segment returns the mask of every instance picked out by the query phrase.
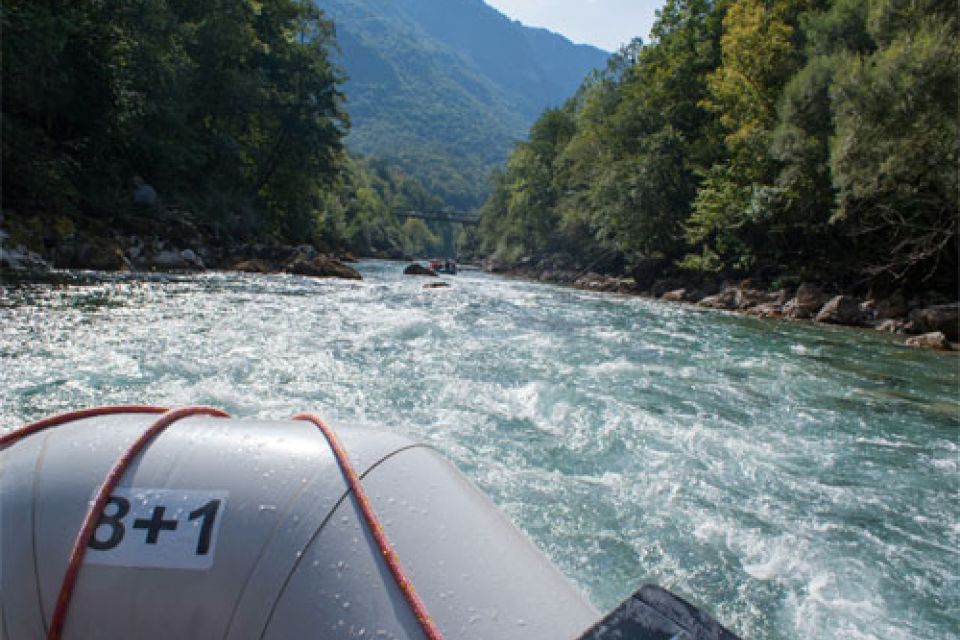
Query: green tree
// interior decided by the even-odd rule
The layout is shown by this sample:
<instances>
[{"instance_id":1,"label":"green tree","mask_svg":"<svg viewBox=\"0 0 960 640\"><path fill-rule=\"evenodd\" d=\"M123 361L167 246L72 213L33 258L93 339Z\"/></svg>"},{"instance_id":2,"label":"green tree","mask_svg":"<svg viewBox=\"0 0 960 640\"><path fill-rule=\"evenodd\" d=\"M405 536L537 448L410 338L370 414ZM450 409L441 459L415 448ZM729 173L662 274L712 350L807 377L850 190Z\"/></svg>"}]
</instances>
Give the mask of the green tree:
<instances>
[{"instance_id":1,"label":"green tree","mask_svg":"<svg viewBox=\"0 0 960 640\"><path fill-rule=\"evenodd\" d=\"M871 12L869 28L880 47L868 57L850 57L840 70L832 92L837 129L831 149L831 166L839 202L836 220L845 224L858 241L860 263L870 276L884 275L903 282L939 281L956 290L958 244L958 158L960 154L960 124L958 82L960 51L955 5L935 1L908 3L893 0L878 2Z\"/></svg>"},{"instance_id":2,"label":"green tree","mask_svg":"<svg viewBox=\"0 0 960 640\"><path fill-rule=\"evenodd\" d=\"M726 158L712 166L705 174L688 227L689 240L696 246L704 246L701 254L720 258L711 264L700 262L696 254L687 264L692 266L727 267L748 271L761 262L777 261L777 244L769 242L771 229L782 228L775 218L779 211L769 206L769 186L773 183L779 166L769 151L778 119L777 106L783 88L800 66L802 59L796 25L800 14L806 7L801 0L736 0L729 8L723 20L722 63L708 78L710 94L703 104L718 114L725 133Z\"/></svg>"}]
</instances>

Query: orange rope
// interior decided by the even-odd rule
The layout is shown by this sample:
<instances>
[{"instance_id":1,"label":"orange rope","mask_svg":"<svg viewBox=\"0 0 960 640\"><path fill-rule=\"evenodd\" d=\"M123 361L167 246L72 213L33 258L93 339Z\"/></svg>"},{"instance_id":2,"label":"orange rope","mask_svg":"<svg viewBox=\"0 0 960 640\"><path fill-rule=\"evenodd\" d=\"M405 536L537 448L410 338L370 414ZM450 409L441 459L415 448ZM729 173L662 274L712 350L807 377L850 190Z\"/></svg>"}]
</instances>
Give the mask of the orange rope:
<instances>
[{"instance_id":1,"label":"orange rope","mask_svg":"<svg viewBox=\"0 0 960 640\"><path fill-rule=\"evenodd\" d=\"M28 436L48 428L83 419L107 415L137 413L161 414L169 410L163 407L139 405L130 406L116 406L87 409L69 412L53 416L30 424L5 434L0 435L0 450Z\"/></svg>"},{"instance_id":2,"label":"orange rope","mask_svg":"<svg viewBox=\"0 0 960 640\"><path fill-rule=\"evenodd\" d=\"M299 414L292 419L309 421L318 427L327 440L335 456L346 481L351 489L370 530L398 587L406 599L428 640L442 640L442 635L405 572L378 518L354 468L343 446L333 430L320 417L310 414Z\"/></svg>"}]
</instances>

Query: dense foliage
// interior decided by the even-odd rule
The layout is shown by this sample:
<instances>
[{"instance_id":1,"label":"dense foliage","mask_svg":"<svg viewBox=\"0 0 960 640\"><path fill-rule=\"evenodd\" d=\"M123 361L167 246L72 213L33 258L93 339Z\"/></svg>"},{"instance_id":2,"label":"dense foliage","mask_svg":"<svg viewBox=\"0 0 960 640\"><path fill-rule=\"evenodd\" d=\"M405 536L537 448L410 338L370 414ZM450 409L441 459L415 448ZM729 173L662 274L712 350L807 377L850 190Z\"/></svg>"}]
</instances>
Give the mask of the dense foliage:
<instances>
[{"instance_id":1,"label":"dense foliage","mask_svg":"<svg viewBox=\"0 0 960 640\"><path fill-rule=\"evenodd\" d=\"M380 160L354 158L341 145L349 124L340 87L345 78L330 59L336 46L333 25L310 0L159 0L128 2L11 0L3 4L3 209L8 225L35 249L79 230L98 238L118 234L170 235L172 223L187 222L205 234L209 243L311 242L324 249L378 256L453 251L449 224L397 219L397 210L440 210L444 203L415 180Z\"/></svg>"},{"instance_id":2,"label":"dense foliage","mask_svg":"<svg viewBox=\"0 0 960 640\"><path fill-rule=\"evenodd\" d=\"M97 218L122 226L136 188L148 182L164 201L197 213L206 224L227 235L309 239L316 230L325 196L336 187L343 164L341 141L347 122L337 84L341 76L328 60L333 26L309 0L165 0L128 2L8 0L3 6L3 209L25 215L53 210L68 216Z\"/></svg>"},{"instance_id":3,"label":"dense foliage","mask_svg":"<svg viewBox=\"0 0 960 640\"><path fill-rule=\"evenodd\" d=\"M411 218L401 221L397 215L411 210L434 212L442 211L443 200L427 190L420 181L399 170L392 162L377 158L350 159L347 164L341 188L328 194L323 206L324 214L321 220L323 246L344 247L359 255L398 258L405 256L453 255L456 250L453 240L455 225L440 221Z\"/></svg>"},{"instance_id":4,"label":"dense foliage","mask_svg":"<svg viewBox=\"0 0 960 640\"><path fill-rule=\"evenodd\" d=\"M559 105L572 93L589 69L603 65L609 54L592 47L574 45L562 37L542 30L530 29L508 19L483 2L472 0L318 0L318 4L337 23L337 38L343 54L337 59L350 77L345 86L352 126L347 144L353 151L388 158L458 211L479 208L487 195L486 174L505 159L510 149L547 105Z\"/></svg>"},{"instance_id":5,"label":"dense foliage","mask_svg":"<svg viewBox=\"0 0 960 640\"><path fill-rule=\"evenodd\" d=\"M658 273L681 269L696 273L830 279L852 286L879 282L920 284L956 292L958 263L958 188L960 43L955 4L935 0L667 0L646 46L639 41L621 50L604 72L592 75L562 109L546 111L492 179L493 193L485 205L479 250L507 263L526 255L585 263L588 257L612 251L634 265L658 264Z\"/></svg>"}]
</instances>

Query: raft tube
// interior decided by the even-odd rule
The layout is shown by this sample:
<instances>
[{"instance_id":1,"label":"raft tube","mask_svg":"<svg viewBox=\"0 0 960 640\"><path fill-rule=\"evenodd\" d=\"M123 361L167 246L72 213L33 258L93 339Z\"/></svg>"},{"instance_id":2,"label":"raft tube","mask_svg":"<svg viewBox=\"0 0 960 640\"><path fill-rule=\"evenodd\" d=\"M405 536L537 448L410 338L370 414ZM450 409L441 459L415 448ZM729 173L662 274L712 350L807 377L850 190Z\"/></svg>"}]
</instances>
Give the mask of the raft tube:
<instances>
[{"instance_id":1,"label":"raft tube","mask_svg":"<svg viewBox=\"0 0 960 640\"><path fill-rule=\"evenodd\" d=\"M69 639L170 639L278 640L314 638L424 638L424 632L390 573L326 440L303 421L238 420L203 416L182 419L154 440L125 473L102 513L79 571L62 637ZM616 611L598 623L598 612L496 507L435 450L394 434L338 425L337 430L393 548L442 635L449 639L671 638L660 633L608 636ZM75 538L96 491L115 462L157 417L123 414L78 420L31 436L0 450L0 639L42 640L47 633ZM636 596L619 608L636 612Z\"/></svg>"}]
</instances>

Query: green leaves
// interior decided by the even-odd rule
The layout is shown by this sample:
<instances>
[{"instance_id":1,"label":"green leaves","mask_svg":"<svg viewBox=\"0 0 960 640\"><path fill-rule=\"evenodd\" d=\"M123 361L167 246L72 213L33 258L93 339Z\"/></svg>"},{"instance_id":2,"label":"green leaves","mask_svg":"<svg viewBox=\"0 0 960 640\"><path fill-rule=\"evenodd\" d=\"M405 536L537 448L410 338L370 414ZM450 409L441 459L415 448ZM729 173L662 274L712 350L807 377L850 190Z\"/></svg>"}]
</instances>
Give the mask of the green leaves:
<instances>
[{"instance_id":1,"label":"green leaves","mask_svg":"<svg viewBox=\"0 0 960 640\"><path fill-rule=\"evenodd\" d=\"M651 46L637 43L613 59L606 73L592 75L563 109L563 135L547 135L562 123L558 113L547 112L531 131L531 142L517 145L504 173L495 175L494 192L484 210L483 247L511 255L591 253L601 245L612 246L632 261L665 257L682 268L730 276L762 273L771 277L795 275L861 282L881 274L906 284L925 282L956 292L960 133L958 83L960 60L955 6L943 0L735 0L713 4L692 0L672 0L660 11Z\"/></svg>"},{"instance_id":2,"label":"green leaves","mask_svg":"<svg viewBox=\"0 0 960 640\"><path fill-rule=\"evenodd\" d=\"M76 215L120 219L129 207L129 187L136 175L151 183L166 201L186 206L239 235L267 232L300 242L312 239L321 190L333 187L342 160L341 141L347 122L337 85L342 79L330 63L327 50L332 43L332 26L310 0L268 0L238 3L228 0L165 0L112 3L92 2L36 3L12 1L4 7L4 205L31 210L71 203ZM254 210L237 225L237 210Z\"/></svg>"},{"instance_id":3,"label":"green leaves","mask_svg":"<svg viewBox=\"0 0 960 640\"><path fill-rule=\"evenodd\" d=\"M833 91L836 132L831 148L831 168L839 204L835 218L848 224L853 232L872 244L876 252L863 258L870 273L886 273L898 278L913 277L927 280L950 270L956 276L958 202L958 152L960 148L960 115L958 109L957 71L960 67L960 48L955 17L950 14L915 16L915 7L907 5L899 15L890 7L878 11L886 16L880 28L887 44L865 59L849 58L838 75Z\"/></svg>"}]
</instances>

